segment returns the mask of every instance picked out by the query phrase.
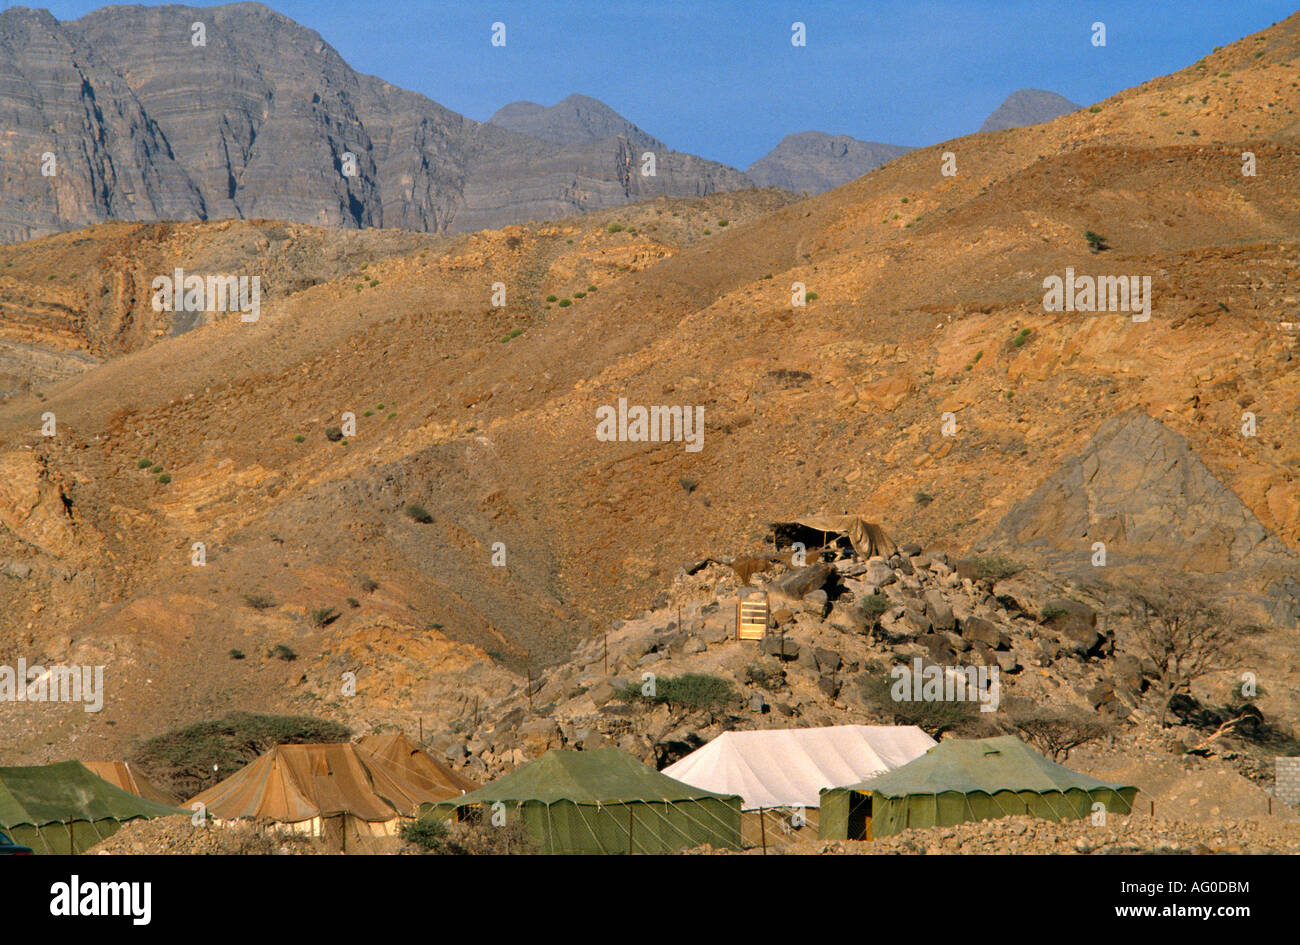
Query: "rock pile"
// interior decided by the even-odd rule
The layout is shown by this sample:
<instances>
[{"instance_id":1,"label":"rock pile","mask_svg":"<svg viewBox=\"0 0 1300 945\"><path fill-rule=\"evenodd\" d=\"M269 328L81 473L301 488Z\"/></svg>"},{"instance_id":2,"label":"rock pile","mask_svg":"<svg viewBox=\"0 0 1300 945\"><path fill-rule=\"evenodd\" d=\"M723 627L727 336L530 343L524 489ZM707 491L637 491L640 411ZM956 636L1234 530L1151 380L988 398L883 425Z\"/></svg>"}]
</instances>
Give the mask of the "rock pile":
<instances>
[{"instance_id":1,"label":"rock pile","mask_svg":"<svg viewBox=\"0 0 1300 945\"><path fill-rule=\"evenodd\" d=\"M755 642L736 639L737 602L744 568L709 559L684 567L652 609L580 644L568 662L552 666L480 715L462 717L441 746L450 762L478 781L491 778L552 748L614 745L649 763L663 765L730 729L895 722L890 705L872 698L868 682L887 676L890 665L987 666L1000 670L1002 709L980 723L1007 728L1006 713L1016 706L1126 718L1140 705L1149 676L1137 659L1116 652L1113 636L1099 628L1095 610L1064 587L997 557L958 559L906 543L891 557L853 555L796 566L780 561L750 577L753 588L766 592L770 610L768 636ZM666 701L657 695L662 682L690 675L711 677L731 687L735 696L708 704Z\"/></svg>"}]
</instances>

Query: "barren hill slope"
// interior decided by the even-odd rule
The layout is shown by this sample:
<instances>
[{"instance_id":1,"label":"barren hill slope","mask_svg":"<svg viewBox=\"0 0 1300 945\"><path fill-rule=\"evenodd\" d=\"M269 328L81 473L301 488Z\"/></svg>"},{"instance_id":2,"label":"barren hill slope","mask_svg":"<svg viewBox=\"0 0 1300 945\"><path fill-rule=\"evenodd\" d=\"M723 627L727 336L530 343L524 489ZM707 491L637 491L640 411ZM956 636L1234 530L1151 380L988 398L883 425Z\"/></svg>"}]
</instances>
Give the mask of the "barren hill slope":
<instances>
[{"instance_id":1,"label":"barren hill slope","mask_svg":"<svg viewBox=\"0 0 1300 945\"><path fill-rule=\"evenodd\" d=\"M0 638L41 653L110 652L132 691L153 694L121 712L118 731L95 730L109 744L233 702L321 701L323 712L356 712L266 651L283 642L308 662L369 677L361 691L377 711L398 701L442 717L511 680L483 664L486 649L517 670L560 657L575 639L652 601L685 559L757 548L763 523L797 511L859 509L928 544L959 550L981 536L1114 415L1137 406L1176 431L1272 534L1294 549L1300 541L1300 503L1292 477L1300 459L1300 353L1292 348L1300 263L1300 15L1186 69L1047 124L972 136L910 153L842 188L796 204L760 195L715 195L699 202L664 202L374 253L370 264L278 298L254 325L223 318L126 354L1 406L0 554L16 604L0 615ZM1151 277L1150 321L1121 312L1045 312L1043 279L1072 269L1079 275ZM605 442L596 436L597 408L628 403L705 408L703 449L675 442ZM358 422L346 444L325 436L347 410ZM484 678L454 685L435 676L442 663ZM1257 414L1259 436L1240 436L1242 410ZM39 436L43 412L58 416L58 437ZM141 457L166 466L171 482L136 466ZM209 548L207 566L190 565L194 541ZM1103 234L1110 249L1090 252L1086 231ZM1257 175L1242 176L1243 150L1256 155ZM942 175L944 151L956 155L957 176ZM507 306L491 306L494 283L505 285ZM792 306L795 282L817 297ZM22 732L32 752L47 732ZM505 566L491 564L497 542L504 543Z\"/></svg>"}]
</instances>

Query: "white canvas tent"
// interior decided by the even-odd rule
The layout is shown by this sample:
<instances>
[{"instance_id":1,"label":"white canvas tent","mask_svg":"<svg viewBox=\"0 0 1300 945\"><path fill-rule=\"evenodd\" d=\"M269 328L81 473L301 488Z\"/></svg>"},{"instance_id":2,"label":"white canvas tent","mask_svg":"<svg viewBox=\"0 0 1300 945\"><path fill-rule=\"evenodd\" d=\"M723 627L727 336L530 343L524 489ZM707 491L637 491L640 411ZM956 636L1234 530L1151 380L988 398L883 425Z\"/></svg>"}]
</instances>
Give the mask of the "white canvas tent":
<instances>
[{"instance_id":1,"label":"white canvas tent","mask_svg":"<svg viewBox=\"0 0 1300 945\"><path fill-rule=\"evenodd\" d=\"M848 785L902 766L921 756L937 742L916 726L843 725L830 727L727 732L663 770L663 774L701 789L742 796L744 810L786 807L818 808L821 789Z\"/></svg>"}]
</instances>

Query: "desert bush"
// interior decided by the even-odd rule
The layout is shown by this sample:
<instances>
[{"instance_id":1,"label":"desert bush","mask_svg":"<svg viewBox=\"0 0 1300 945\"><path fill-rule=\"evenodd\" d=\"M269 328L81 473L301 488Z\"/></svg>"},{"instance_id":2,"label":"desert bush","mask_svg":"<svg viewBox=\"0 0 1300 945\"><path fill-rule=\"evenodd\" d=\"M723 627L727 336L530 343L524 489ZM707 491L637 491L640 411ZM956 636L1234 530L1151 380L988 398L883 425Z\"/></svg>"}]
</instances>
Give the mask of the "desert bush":
<instances>
[{"instance_id":1,"label":"desert bush","mask_svg":"<svg viewBox=\"0 0 1300 945\"><path fill-rule=\"evenodd\" d=\"M862 598L858 604L859 612L865 620L869 631L873 631L879 627L881 617L893 607L892 601L883 594L877 592Z\"/></svg>"},{"instance_id":2,"label":"desert bush","mask_svg":"<svg viewBox=\"0 0 1300 945\"><path fill-rule=\"evenodd\" d=\"M561 298L558 303L559 307L568 307L573 304L571 299L567 298Z\"/></svg>"},{"instance_id":3,"label":"desert bush","mask_svg":"<svg viewBox=\"0 0 1300 945\"><path fill-rule=\"evenodd\" d=\"M859 684L861 698L867 706L896 725L916 725L936 739L946 732L961 732L973 730L980 716L978 703L971 701L926 700L922 699L902 700L893 698L894 679L887 670L864 673Z\"/></svg>"},{"instance_id":4,"label":"desert bush","mask_svg":"<svg viewBox=\"0 0 1300 945\"><path fill-rule=\"evenodd\" d=\"M287 662L297 660L297 655L290 647L285 644L278 644L268 652L268 657L277 658Z\"/></svg>"},{"instance_id":5,"label":"desert bush","mask_svg":"<svg viewBox=\"0 0 1300 945\"><path fill-rule=\"evenodd\" d=\"M243 594L243 598L247 605L255 610L262 611L277 606L275 599L269 595L259 593Z\"/></svg>"},{"instance_id":6,"label":"desert bush","mask_svg":"<svg viewBox=\"0 0 1300 945\"><path fill-rule=\"evenodd\" d=\"M1054 761L1062 762L1068 759L1071 750L1109 735L1112 730L1100 718L1077 711L1056 712L1039 710L1035 706L1009 714L1008 723L1023 740Z\"/></svg>"},{"instance_id":7,"label":"desert bush","mask_svg":"<svg viewBox=\"0 0 1300 945\"><path fill-rule=\"evenodd\" d=\"M242 768L274 745L348 741L351 730L336 722L302 716L268 715L238 712L219 720L206 721L170 731L147 740L128 759L140 768L150 780L182 797L190 797ZM213 773L214 763L220 767Z\"/></svg>"},{"instance_id":8,"label":"desert bush","mask_svg":"<svg viewBox=\"0 0 1300 945\"><path fill-rule=\"evenodd\" d=\"M169 484L172 480L170 474L164 472L157 477L157 483L164 485Z\"/></svg>"},{"instance_id":9,"label":"desert bush","mask_svg":"<svg viewBox=\"0 0 1300 945\"><path fill-rule=\"evenodd\" d=\"M407 505L404 510L405 514L415 522L423 524L428 524L433 522L433 516L421 505L412 503Z\"/></svg>"},{"instance_id":10,"label":"desert bush","mask_svg":"<svg viewBox=\"0 0 1300 945\"><path fill-rule=\"evenodd\" d=\"M654 696L643 695L639 684L630 684L616 694L619 698L628 702L640 701L658 704L665 704L679 709L700 710L714 710L719 709L737 700L739 696L732 682L721 677L704 674L685 674L678 677L656 679Z\"/></svg>"},{"instance_id":11,"label":"desert bush","mask_svg":"<svg viewBox=\"0 0 1300 945\"><path fill-rule=\"evenodd\" d=\"M449 852L446 848L448 844L449 832L446 822L428 818L404 822L400 827L399 835L403 841L419 847L426 852L444 853Z\"/></svg>"},{"instance_id":12,"label":"desert bush","mask_svg":"<svg viewBox=\"0 0 1300 945\"><path fill-rule=\"evenodd\" d=\"M1023 570L1024 566L1001 554L993 553L991 554L974 556L972 560L975 566L976 575L979 579L997 581L1011 576Z\"/></svg>"},{"instance_id":13,"label":"desert bush","mask_svg":"<svg viewBox=\"0 0 1300 945\"><path fill-rule=\"evenodd\" d=\"M137 461L137 468L142 469L146 469L153 466L153 460L146 458L142 458Z\"/></svg>"},{"instance_id":14,"label":"desert bush","mask_svg":"<svg viewBox=\"0 0 1300 945\"><path fill-rule=\"evenodd\" d=\"M322 628L332 623L338 619L340 615L339 611L331 607L324 607L315 609L310 612L310 619L313 626L317 628Z\"/></svg>"},{"instance_id":15,"label":"desert bush","mask_svg":"<svg viewBox=\"0 0 1300 945\"><path fill-rule=\"evenodd\" d=\"M607 228L607 233L617 233L623 231L624 227L621 223L611 222Z\"/></svg>"},{"instance_id":16,"label":"desert bush","mask_svg":"<svg viewBox=\"0 0 1300 945\"><path fill-rule=\"evenodd\" d=\"M503 826L494 826L477 818L470 822L436 822L431 819L417 820L414 825L438 823L434 828L402 826L401 837L427 854L444 855L482 855L531 854L537 852L537 845L522 823L512 818Z\"/></svg>"}]
</instances>

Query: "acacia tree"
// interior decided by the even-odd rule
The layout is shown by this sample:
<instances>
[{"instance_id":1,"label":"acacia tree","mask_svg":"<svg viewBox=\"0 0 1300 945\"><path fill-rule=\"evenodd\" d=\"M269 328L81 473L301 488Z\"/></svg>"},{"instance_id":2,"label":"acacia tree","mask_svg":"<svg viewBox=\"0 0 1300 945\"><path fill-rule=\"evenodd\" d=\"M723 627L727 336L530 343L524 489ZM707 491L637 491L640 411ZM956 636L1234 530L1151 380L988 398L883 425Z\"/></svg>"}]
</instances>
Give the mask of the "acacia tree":
<instances>
[{"instance_id":1,"label":"acacia tree","mask_svg":"<svg viewBox=\"0 0 1300 945\"><path fill-rule=\"evenodd\" d=\"M1126 593L1129 599L1128 616L1133 628L1133 643L1137 654L1152 664L1156 673L1156 690L1160 696L1159 725L1166 728L1169 704L1175 695L1190 692L1193 683L1207 674L1230 666L1242 637L1258 629L1235 624L1225 612L1209 601L1203 588L1180 583L1153 589L1131 589Z\"/></svg>"}]
</instances>

